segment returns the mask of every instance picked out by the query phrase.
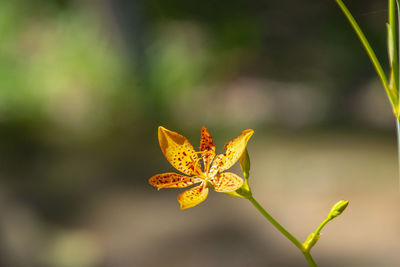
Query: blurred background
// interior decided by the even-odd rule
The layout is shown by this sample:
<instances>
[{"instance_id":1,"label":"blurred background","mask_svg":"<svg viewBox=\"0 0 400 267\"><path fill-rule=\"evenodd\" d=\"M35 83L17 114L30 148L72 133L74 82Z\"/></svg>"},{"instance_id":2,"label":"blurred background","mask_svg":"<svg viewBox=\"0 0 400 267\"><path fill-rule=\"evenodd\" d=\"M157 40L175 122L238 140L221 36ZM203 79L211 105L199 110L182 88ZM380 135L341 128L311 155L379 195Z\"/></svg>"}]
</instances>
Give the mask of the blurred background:
<instances>
[{"instance_id":1,"label":"blurred background","mask_svg":"<svg viewBox=\"0 0 400 267\"><path fill-rule=\"evenodd\" d=\"M161 125L185 135L196 148L199 144L200 128L204 124L213 136L218 152L223 152L223 145L248 128L256 130L248 145L252 163L250 182L256 199L302 242L325 217L334 203L341 199L350 199L350 205L344 214L328 224L312 254L320 266L400 266L400 198L396 151L395 124L389 102L369 60L355 35L333 0L228 1L130 0L17 0L0 3L0 266L9 267L42 266L46 267L205 266L307 266L300 252L268 223L247 201L212 192L204 203L186 211L180 211L176 198L181 190L156 190L146 182L152 175L173 170L160 151L157 139L157 126ZM355 0L346 2L369 38L380 59L386 63L386 31L387 1Z\"/></svg>"}]
</instances>

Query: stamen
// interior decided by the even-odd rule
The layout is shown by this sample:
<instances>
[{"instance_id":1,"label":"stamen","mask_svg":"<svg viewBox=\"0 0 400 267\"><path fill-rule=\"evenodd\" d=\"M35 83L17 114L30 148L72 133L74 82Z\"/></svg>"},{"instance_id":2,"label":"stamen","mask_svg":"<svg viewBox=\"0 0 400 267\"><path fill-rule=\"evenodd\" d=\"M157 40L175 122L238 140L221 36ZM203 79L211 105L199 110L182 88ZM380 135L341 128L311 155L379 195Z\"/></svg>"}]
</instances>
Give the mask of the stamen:
<instances>
[{"instance_id":1,"label":"stamen","mask_svg":"<svg viewBox=\"0 0 400 267\"><path fill-rule=\"evenodd\" d=\"M196 166L201 159L202 158L197 158L194 162L195 166Z\"/></svg>"},{"instance_id":2,"label":"stamen","mask_svg":"<svg viewBox=\"0 0 400 267\"><path fill-rule=\"evenodd\" d=\"M209 152L207 151L197 151L199 152L194 152L194 154L203 154Z\"/></svg>"},{"instance_id":3,"label":"stamen","mask_svg":"<svg viewBox=\"0 0 400 267\"><path fill-rule=\"evenodd\" d=\"M198 167L198 164L201 159L202 158L198 158L195 160L192 159L194 166L194 167L197 172L201 177L205 177L204 173L202 172L201 167Z\"/></svg>"},{"instance_id":4,"label":"stamen","mask_svg":"<svg viewBox=\"0 0 400 267\"><path fill-rule=\"evenodd\" d=\"M215 155L210 161L206 167L205 164L203 164L204 166L204 172L207 173L208 173L212 162L215 158ZM199 152L194 152L194 154L202 154L202 155L210 152L208 151L197 151ZM202 162L204 163L204 161Z\"/></svg>"}]
</instances>

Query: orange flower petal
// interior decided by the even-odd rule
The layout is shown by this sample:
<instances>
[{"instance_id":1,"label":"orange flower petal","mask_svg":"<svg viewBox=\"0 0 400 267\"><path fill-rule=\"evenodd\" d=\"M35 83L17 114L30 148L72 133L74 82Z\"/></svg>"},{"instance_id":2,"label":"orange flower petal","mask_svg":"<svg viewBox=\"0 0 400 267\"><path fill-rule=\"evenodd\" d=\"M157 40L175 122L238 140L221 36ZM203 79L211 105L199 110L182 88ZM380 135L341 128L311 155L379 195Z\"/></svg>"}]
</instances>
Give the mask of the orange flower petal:
<instances>
[{"instance_id":1,"label":"orange flower petal","mask_svg":"<svg viewBox=\"0 0 400 267\"><path fill-rule=\"evenodd\" d=\"M211 182L214 186L215 191L220 192L229 192L234 191L240 188L243 184L243 180L237 175L233 173L228 172L224 172L217 175Z\"/></svg>"},{"instance_id":2,"label":"orange flower petal","mask_svg":"<svg viewBox=\"0 0 400 267\"><path fill-rule=\"evenodd\" d=\"M180 204L180 207L182 210L190 208L195 206L204 201L207 197L209 189L204 185L200 185L198 186L197 186L187 190L179 195L178 198L177 198Z\"/></svg>"},{"instance_id":3,"label":"orange flower petal","mask_svg":"<svg viewBox=\"0 0 400 267\"><path fill-rule=\"evenodd\" d=\"M207 129L203 126L202 125L201 131L200 150L202 152L207 152L202 154L202 158L204 163L205 171L206 173L209 166L209 165L215 156L215 146L214 144L211 136Z\"/></svg>"},{"instance_id":4,"label":"orange flower petal","mask_svg":"<svg viewBox=\"0 0 400 267\"><path fill-rule=\"evenodd\" d=\"M246 147L248 141L255 131L248 129L243 131L241 135L235 139L229 142L225 146L227 151L223 154L220 154L215 157L210 170L210 175L213 176L216 174L228 169L234 165L241 156L243 152Z\"/></svg>"},{"instance_id":5,"label":"orange flower petal","mask_svg":"<svg viewBox=\"0 0 400 267\"><path fill-rule=\"evenodd\" d=\"M200 178L194 177L190 177L183 175L175 173L164 173L162 174L158 174L154 176L149 179L149 183L153 186L159 188L159 189L164 188L184 188L186 187L202 181Z\"/></svg>"},{"instance_id":6,"label":"orange flower petal","mask_svg":"<svg viewBox=\"0 0 400 267\"><path fill-rule=\"evenodd\" d=\"M167 159L175 168L183 173L189 175L195 175L200 168L198 161L198 157L189 141L183 136L177 133L160 126L158 129L158 137L161 149L163 153Z\"/></svg>"}]
</instances>

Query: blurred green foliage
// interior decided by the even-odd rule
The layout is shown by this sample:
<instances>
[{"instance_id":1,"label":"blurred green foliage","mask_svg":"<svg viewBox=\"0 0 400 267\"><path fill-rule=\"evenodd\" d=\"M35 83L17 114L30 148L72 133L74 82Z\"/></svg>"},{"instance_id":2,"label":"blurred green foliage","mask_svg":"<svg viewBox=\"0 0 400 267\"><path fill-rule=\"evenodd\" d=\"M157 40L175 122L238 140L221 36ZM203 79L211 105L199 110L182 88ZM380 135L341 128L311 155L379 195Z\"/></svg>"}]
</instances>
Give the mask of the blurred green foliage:
<instances>
[{"instance_id":1,"label":"blurred green foliage","mask_svg":"<svg viewBox=\"0 0 400 267\"><path fill-rule=\"evenodd\" d=\"M29 4L16 1L3 4L0 13L0 29L3 39L0 45L0 74L1 88L0 93L2 116L3 120L22 119L33 120L42 118L48 118L65 123L74 123L74 120L84 120L89 114L93 116L86 122L93 122L96 116L101 116L103 111L107 110L110 102L121 87L122 81L126 80L126 73L121 55L110 44L102 31L101 26L82 11L75 9L63 9L35 8L29 11Z\"/></svg>"},{"instance_id":2,"label":"blurred green foliage","mask_svg":"<svg viewBox=\"0 0 400 267\"><path fill-rule=\"evenodd\" d=\"M95 182L100 190L110 182L109 177L121 182L141 181L152 170L153 152L157 150L155 126L161 125L194 134L203 124L221 132L245 128L286 127L302 128L358 122L362 124L370 109L368 99L375 101L374 94L362 103L357 99L359 92L375 81L374 72L351 30L334 4L317 3L307 0L293 6L292 1L247 1L191 2L174 0L126 1L21 1L3 2L0 11L0 147L5 156L2 172L9 178L5 181L41 205L50 197L78 200L77 195L88 197L85 193ZM370 37L384 32L384 12L378 12L359 16ZM380 4L370 1L354 10L355 14L382 9ZM384 39L372 40L384 54ZM385 118L386 110L374 114L378 122ZM133 171L139 175L138 179L130 178ZM54 207L48 207L49 212L55 212Z\"/></svg>"},{"instance_id":3,"label":"blurred green foliage","mask_svg":"<svg viewBox=\"0 0 400 267\"><path fill-rule=\"evenodd\" d=\"M334 3L326 4L304 1L289 9L291 1L268 2L222 1L217 3L174 1L128 1L120 0L97 3L66 1L7 1L0 10L0 30L3 39L0 45L0 112L0 121L24 120L28 121L45 120L63 127L76 129L103 126L115 116L131 117L132 112L139 121L153 120L155 124L166 120L178 122L186 119L175 111L188 112L187 102L196 102L202 93L210 95L204 99L227 89L229 85L244 77L259 80L263 83L268 80L298 83L317 88L325 94L323 108L315 114L325 114L322 122L345 121L353 103L344 103L343 98L353 97L373 79L373 70L346 22L341 20ZM354 13L360 15L360 23L364 25L378 51L385 55L384 40L378 36L384 31L385 14L382 5L370 1L365 5L355 5ZM265 84L260 89L277 90ZM202 121L195 113L191 119Z\"/></svg>"}]
</instances>

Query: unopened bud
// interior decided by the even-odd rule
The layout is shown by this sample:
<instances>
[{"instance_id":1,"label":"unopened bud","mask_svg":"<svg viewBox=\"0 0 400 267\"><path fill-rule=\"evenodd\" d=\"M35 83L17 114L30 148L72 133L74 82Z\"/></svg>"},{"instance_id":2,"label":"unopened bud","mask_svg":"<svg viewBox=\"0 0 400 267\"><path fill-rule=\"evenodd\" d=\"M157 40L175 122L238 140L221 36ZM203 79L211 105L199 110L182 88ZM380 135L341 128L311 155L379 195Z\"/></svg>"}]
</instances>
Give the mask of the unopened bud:
<instances>
[{"instance_id":1,"label":"unopened bud","mask_svg":"<svg viewBox=\"0 0 400 267\"><path fill-rule=\"evenodd\" d=\"M246 178L247 180L249 176L250 164L250 158L246 147L242 154L240 160L240 165L244 175L245 180Z\"/></svg>"},{"instance_id":2,"label":"unopened bud","mask_svg":"<svg viewBox=\"0 0 400 267\"><path fill-rule=\"evenodd\" d=\"M328 216L328 217L333 218L337 217L338 216L345 210L348 205L349 201L345 200L341 200L335 204L332 208Z\"/></svg>"}]
</instances>

